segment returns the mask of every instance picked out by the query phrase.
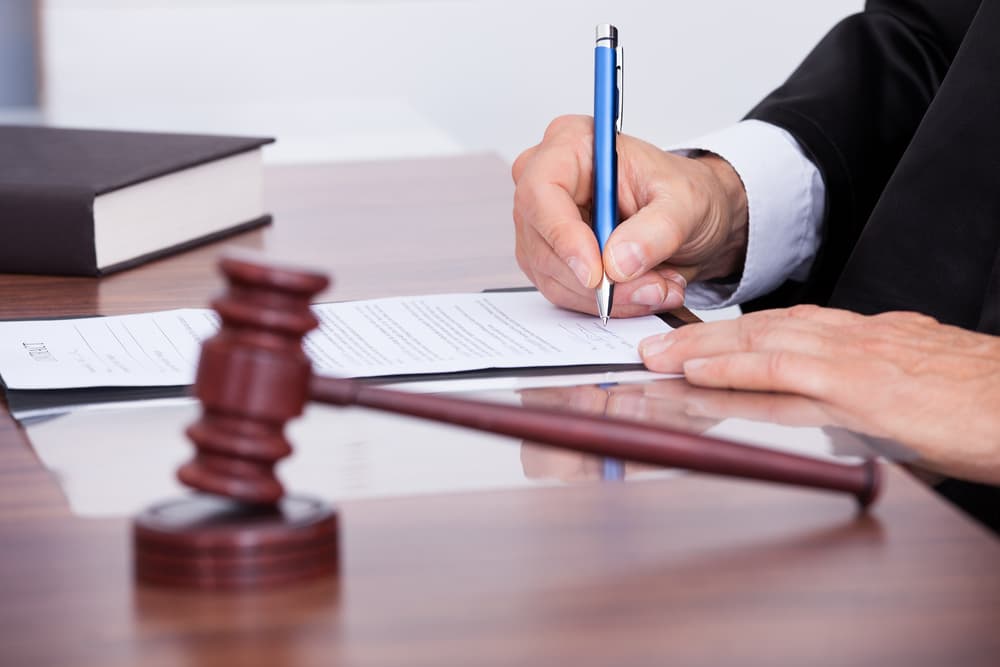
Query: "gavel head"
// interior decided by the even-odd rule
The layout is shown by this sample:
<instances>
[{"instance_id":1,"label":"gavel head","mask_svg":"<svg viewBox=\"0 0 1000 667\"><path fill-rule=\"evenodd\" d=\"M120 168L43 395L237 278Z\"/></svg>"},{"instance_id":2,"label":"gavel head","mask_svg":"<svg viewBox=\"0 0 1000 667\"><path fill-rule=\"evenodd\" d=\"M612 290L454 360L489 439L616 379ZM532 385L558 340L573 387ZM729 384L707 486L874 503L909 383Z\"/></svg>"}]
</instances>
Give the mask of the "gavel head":
<instances>
[{"instance_id":1,"label":"gavel head","mask_svg":"<svg viewBox=\"0 0 1000 667\"><path fill-rule=\"evenodd\" d=\"M264 265L227 256L219 264L227 280L227 290L211 303L221 319L220 331L203 345L193 392L203 405L202 417L186 430L196 449L195 457L178 470L179 480L194 489L257 505L274 505L283 495L283 489L274 472L275 463L292 452L283 432L285 423L301 413L308 399L311 365L301 346L304 335L319 324L310 307L311 299L329 285L329 279L323 274Z\"/></svg>"}]
</instances>

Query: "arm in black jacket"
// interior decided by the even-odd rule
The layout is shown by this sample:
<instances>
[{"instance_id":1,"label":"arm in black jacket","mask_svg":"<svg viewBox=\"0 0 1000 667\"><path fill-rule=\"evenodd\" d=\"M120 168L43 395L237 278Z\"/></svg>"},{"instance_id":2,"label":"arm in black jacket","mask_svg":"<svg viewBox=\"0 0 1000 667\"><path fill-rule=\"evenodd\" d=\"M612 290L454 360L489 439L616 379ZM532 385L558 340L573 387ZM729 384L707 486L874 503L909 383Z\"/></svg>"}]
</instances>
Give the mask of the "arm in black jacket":
<instances>
[{"instance_id":1,"label":"arm in black jacket","mask_svg":"<svg viewBox=\"0 0 1000 667\"><path fill-rule=\"evenodd\" d=\"M790 283L748 305L751 309L784 305L794 301L825 303L882 190L932 100L980 4L973 0L870 0L863 12L844 19L818 44L786 82L751 111L748 116L788 129L818 166L825 182L827 195L823 242L806 284Z\"/></svg>"}]
</instances>

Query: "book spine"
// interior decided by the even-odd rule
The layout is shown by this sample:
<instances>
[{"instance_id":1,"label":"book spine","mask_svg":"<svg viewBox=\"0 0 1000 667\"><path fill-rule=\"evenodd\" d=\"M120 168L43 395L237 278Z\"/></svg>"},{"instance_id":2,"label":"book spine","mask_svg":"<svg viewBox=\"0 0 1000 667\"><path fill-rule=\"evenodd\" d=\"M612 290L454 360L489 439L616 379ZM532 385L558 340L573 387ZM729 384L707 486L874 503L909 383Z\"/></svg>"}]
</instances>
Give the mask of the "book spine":
<instances>
[{"instance_id":1,"label":"book spine","mask_svg":"<svg viewBox=\"0 0 1000 667\"><path fill-rule=\"evenodd\" d=\"M93 192L85 188L41 186L18 183L0 183L0 273L19 273L93 276L98 274L94 239Z\"/></svg>"}]
</instances>

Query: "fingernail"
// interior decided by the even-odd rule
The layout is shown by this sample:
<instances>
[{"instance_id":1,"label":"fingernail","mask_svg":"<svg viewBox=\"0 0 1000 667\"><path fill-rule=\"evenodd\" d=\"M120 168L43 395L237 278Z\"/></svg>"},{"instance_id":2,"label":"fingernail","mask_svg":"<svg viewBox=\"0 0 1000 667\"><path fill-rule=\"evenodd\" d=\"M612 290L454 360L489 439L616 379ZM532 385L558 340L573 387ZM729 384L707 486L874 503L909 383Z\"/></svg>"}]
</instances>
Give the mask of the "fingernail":
<instances>
[{"instance_id":1,"label":"fingernail","mask_svg":"<svg viewBox=\"0 0 1000 667\"><path fill-rule=\"evenodd\" d=\"M679 285L683 288L687 287L688 283L685 277L679 273L672 271L667 271L662 274L665 279L671 282L673 282Z\"/></svg>"},{"instance_id":2,"label":"fingernail","mask_svg":"<svg viewBox=\"0 0 1000 667\"><path fill-rule=\"evenodd\" d=\"M658 284L651 284L642 287L633 292L630 298L631 304L655 307L659 306L663 303L665 295L662 286Z\"/></svg>"},{"instance_id":3,"label":"fingernail","mask_svg":"<svg viewBox=\"0 0 1000 667\"><path fill-rule=\"evenodd\" d=\"M609 250L609 254L611 262L617 271L627 279L634 277L642 268L644 264L644 258L640 244L633 242L623 242L612 246Z\"/></svg>"},{"instance_id":4,"label":"fingernail","mask_svg":"<svg viewBox=\"0 0 1000 667\"><path fill-rule=\"evenodd\" d=\"M674 341L672 337L668 335L647 338L640 342L639 350L642 357L654 356L663 353L672 345Z\"/></svg>"},{"instance_id":5,"label":"fingernail","mask_svg":"<svg viewBox=\"0 0 1000 667\"><path fill-rule=\"evenodd\" d=\"M668 293L662 303L663 308L670 310L680 308L684 303L684 295L682 291L683 288L678 287L675 289L669 289Z\"/></svg>"},{"instance_id":6,"label":"fingernail","mask_svg":"<svg viewBox=\"0 0 1000 667\"><path fill-rule=\"evenodd\" d=\"M590 283L590 270L584 262L575 257L571 257L567 260L567 264L576 276L578 280L584 287L588 287Z\"/></svg>"},{"instance_id":7,"label":"fingernail","mask_svg":"<svg viewBox=\"0 0 1000 667\"><path fill-rule=\"evenodd\" d=\"M691 371L696 371L703 367L708 363L708 359L704 358L696 358L694 359L689 359L683 363L683 369L685 374Z\"/></svg>"}]
</instances>

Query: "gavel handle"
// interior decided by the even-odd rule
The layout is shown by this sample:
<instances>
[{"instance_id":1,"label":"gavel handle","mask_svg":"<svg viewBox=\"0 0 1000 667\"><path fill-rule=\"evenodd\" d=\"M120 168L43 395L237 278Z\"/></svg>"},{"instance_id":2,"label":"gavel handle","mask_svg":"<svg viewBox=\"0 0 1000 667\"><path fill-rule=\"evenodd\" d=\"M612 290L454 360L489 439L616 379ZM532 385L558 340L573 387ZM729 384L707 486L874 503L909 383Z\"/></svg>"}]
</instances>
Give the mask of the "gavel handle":
<instances>
[{"instance_id":1,"label":"gavel handle","mask_svg":"<svg viewBox=\"0 0 1000 667\"><path fill-rule=\"evenodd\" d=\"M699 435L618 419L529 407L520 407L441 396L403 392L376 387L352 380L316 376L311 379L310 396L313 401L338 405L355 405L460 425L480 430L532 440L579 452L662 466L682 468L702 472L845 492L854 495L862 508L868 507L878 495L882 481L879 466L873 459L857 464L841 464L737 443L709 436Z\"/></svg>"}]
</instances>

